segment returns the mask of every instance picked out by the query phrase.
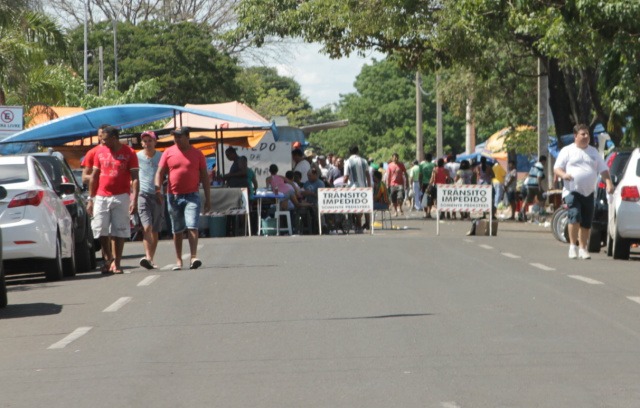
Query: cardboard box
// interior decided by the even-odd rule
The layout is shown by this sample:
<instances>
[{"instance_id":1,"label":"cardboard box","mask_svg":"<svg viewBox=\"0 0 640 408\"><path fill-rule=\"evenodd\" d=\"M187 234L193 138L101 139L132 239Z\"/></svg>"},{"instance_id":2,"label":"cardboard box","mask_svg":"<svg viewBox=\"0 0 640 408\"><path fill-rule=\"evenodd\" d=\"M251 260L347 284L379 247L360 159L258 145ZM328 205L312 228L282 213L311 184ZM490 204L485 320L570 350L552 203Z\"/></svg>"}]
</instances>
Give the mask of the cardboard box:
<instances>
[{"instance_id":1,"label":"cardboard box","mask_svg":"<svg viewBox=\"0 0 640 408\"><path fill-rule=\"evenodd\" d=\"M485 219L481 219L477 221L476 230L476 236L489 236L490 231L489 220ZM498 229L498 221L493 219L491 227L492 236L496 236Z\"/></svg>"}]
</instances>

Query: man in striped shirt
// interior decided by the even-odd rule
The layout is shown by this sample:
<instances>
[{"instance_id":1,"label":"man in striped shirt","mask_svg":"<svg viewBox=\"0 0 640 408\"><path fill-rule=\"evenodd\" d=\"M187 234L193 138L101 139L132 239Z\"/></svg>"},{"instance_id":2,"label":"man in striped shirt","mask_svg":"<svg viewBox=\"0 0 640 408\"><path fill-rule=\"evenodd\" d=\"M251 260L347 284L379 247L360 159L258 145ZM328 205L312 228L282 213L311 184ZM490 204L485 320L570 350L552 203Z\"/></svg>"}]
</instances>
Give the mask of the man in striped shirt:
<instances>
[{"instance_id":1,"label":"man in striped shirt","mask_svg":"<svg viewBox=\"0 0 640 408\"><path fill-rule=\"evenodd\" d=\"M350 157L344 162L344 182L350 187L370 187L370 182L368 170L368 164L366 160L359 156L359 149L356 144L349 149Z\"/></svg>"},{"instance_id":2,"label":"man in striped shirt","mask_svg":"<svg viewBox=\"0 0 640 408\"><path fill-rule=\"evenodd\" d=\"M359 149L357 145L353 145L349 150L350 157L344 162L344 183L349 187L370 187L371 183L368 170L368 165L367 160L359 156ZM356 231L358 232L362 232L362 228L366 229L370 229L370 218L369 214L365 214L365 224L361 229L361 214L357 214Z\"/></svg>"}]
</instances>

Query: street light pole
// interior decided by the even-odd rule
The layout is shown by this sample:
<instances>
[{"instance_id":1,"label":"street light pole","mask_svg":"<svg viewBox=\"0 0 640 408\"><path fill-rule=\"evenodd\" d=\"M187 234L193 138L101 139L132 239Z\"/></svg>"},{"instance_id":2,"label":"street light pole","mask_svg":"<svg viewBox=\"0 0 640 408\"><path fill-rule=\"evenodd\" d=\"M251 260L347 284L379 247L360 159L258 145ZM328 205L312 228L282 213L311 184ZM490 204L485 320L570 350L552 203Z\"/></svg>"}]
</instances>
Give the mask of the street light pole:
<instances>
[{"instance_id":1,"label":"street light pole","mask_svg":"<svg viewBox=\"0 0 640 408\"><path fill-rule=\"evenodd\" d=\"M117 22L118 16L117 13L113 22L114 44L114 76L115 86L117 90L118 82L118 58L117 37Z\"/></svg>"},{"instance_id":2,"label":"street light pole","mask_svg":"<svg viewBox=\"0 0 640 408\"><path fill-rule=\"evenodd\" d=\"M88 21L87 23L88 15L88 0L85 0L84 5L84 73L85 91L84 89L85 94L88 93Z\"/></svg>"}]
</instances>

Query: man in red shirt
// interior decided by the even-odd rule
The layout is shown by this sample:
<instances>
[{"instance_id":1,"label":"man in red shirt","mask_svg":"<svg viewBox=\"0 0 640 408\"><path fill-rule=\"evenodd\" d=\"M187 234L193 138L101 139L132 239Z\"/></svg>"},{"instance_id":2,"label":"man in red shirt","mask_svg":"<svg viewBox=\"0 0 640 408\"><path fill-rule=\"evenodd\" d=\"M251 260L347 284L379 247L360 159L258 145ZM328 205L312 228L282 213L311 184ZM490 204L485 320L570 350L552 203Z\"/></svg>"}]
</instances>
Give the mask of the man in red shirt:
<instances>
[{"instance_id":1,"label":"man in red shirt","mask_svg":"<svg viewBox=\"0 0 640 408\"><path fill-rule=\"evenodd\" d=\"M388 165L387 174L388 172L388 181L392 203L395 211L395 216L398 216L398 208L402 215L404 215L403 208L403 202L405 194L405 190L407 183L407 176L406 169L403 163L399 162L399 157L397 153L393 153L391 162Z\"/></svg>"},{"instance_id":2,"label":"man in red shirt","mask_svg":"<svg viewBox=\"0 0 640 408\"><path fill-rule=\"evenodd\" d=\"M93 170L94 157L96 152L103 144L102 138L101 136L104 129L110 125L104 124L98 128L98 144L89 150L81 160L81 167L83 168L82 179L82 183L88 187L90 183ZM103 260L103 271L109 271L110 263L113 258L113 248L114 243L110 240L111 245L103 246L101 245L102 256Z\"/></svg>"},{"instance_id":3,"label":"man in red shirt","mask_svg":"<svg viewBox=\"0 0 640 408\"><path fill-rule=\"evenodd\" d=\"M87 211L93 216L92 223L94 237L99 238L103 248L108 247L110 235L114 244L113 252L114 258L106 263L107 267L103 269L103 273L122 274L121 262L125 239L130 238L130 215L136 212L139 187L138 182L138 159L134 150L128 146L120 143L118 129L111 126L104 128L100 136L104 145L97 149L93 161L93 168L89 188L90 196L87 206ZM133 197L130 196L133 191Z\"/></svg>"},{"instance_id":4,"label":"man in red shirt","mask_svg":"<svg viewBox=\"0 0 640 408\"><path fill-rule=\"evenodd\" d=\"M199 190L199 185L202 184L204 190L205 202L202 212L207 214L210 210L210 189L205 157L201 151L191 146L189 140L189 128L171 130L171 135L174 136L174 145L165 150L161 159L155 181L156 191L160 191L164 178L168 172L167 201L172 227L173 237L177 260L174 270L182 270L182 247L184 231L188 230L188 239L190 250L190 269L196 269L203 264L197 257L198 227L201 205Z\"/></svg>"}]
</instances>

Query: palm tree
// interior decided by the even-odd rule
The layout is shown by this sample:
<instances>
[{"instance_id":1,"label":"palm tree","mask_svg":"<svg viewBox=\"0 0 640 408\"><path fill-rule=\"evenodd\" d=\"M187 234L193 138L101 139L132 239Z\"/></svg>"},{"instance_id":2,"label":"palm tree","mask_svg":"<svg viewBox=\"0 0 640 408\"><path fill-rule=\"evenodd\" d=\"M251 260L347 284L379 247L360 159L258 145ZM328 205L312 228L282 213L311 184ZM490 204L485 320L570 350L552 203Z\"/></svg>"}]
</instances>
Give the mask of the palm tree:
<instances>
[{"instance_id":1,"label":"palm tree","mask_svg":"<svg viewBox=\"0 0 640 408\"><path fill-rule=\"evenodd\" d=\"M51 55L61 55L66 49L66 41L62 32L53 21L46 15L18 7L6 0L0 0L0 105L5 105L7 101L7 93L12 92L17 93L16 98L22 102L29 100L28 95L30 88L41 89L40 84L30 83L29 79L33 70L51 67Z\"/></svg>"}]
</instances>

